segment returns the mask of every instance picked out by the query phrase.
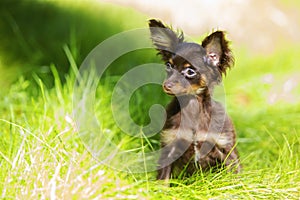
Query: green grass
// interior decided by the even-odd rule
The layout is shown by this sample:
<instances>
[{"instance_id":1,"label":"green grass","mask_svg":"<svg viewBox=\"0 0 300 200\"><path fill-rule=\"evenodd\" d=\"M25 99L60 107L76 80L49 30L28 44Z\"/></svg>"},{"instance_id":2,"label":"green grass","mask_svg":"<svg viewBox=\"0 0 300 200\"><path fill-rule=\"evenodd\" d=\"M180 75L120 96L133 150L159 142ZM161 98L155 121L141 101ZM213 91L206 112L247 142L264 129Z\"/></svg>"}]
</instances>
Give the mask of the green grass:
<instances>
[{"instance_id":1,"label":"green grass","mask_svg":"<svg viewBox=\"0 0 300 200\"><path fill-rule=\"evenodd\" d=\"M236 66L229 73L224 81L226 94L226 102L227 110L234 122L238 135L238 148L244 170L239 174L233 174L225 172L213 173L198 173L189 178L171 180L173 187L167 187L162 183L155 181L155 172L137 174L118 171L96 161L87 149L78 134L73 112L72 100L74 89L75 78L77 73L75 61L80 60L77 52L81 51L75 38L74 46L68 45L61 46L68 61L73 66L65 66L70 71L62 78L57 71L61 68L53 63L47 66L53 78L53 87L48 89L48 81L35 72L31 81L21 76L0 99L0 167L0 198L7 199L143 199L300 199L300 193L300 114L299 84L284 96L271 104L268 99L274 94L285 94L283 87L291 77L299 77L300 72L297 68L299 47L290 47L267 56L252 56L246 52L235 50ZM158 148L158 138L154 137L147 140L143 140L125 135L115 124L111 114L110 105L112 88L120 76L120 72L124 73L127 70L121 69L117 74L106 75L96 90L95 114L100 122L102 131L110 130L113 141L117 144L122 144L121 148L129 150L134 149L140 153L151 150L150 143L154 148ZM137 90L132 97L130 111L132 116L137 123L144 124L149 123L148 110L152 104L159 103L165 106L170 98L163 94L160 87L149 85ZM141 55L151 55L154 51L141 51L122 57L112 65L133 66L140 64L145 59ZM148 58L144 62L157 61L154 57ZM152 98L155 92L158 98Z\"/></svg>"},{"instance_id":2,"label":"green grass","mask_svg":"<svg viewBox=\"0 0 300 200\"><path fill-rule=\"evenodd\" d=\"M300 199L300 171L299 154L300 150L299 117L300 107L298 102L294 103L279 102L270 106L263 97L268 94L269 87L263 87L261 79L266 73L277 73L277 67L261 70L257 69L261 62L260 58L251 58L252 69L246 64L241 63L250 59L241 53L236 68L232 70L226 81L227 101L227 108L235 123L239 139L238 147L243 165L243 172L239 175L224 172L214 173L197 174L187 179L179 180L172 180L174 187L166 187L155 181L155 173L141 174L133 174L117 171L99 163L91 156L78 136L72 115L72 96L74 80L74 72L70 72L66 77L66 83L62 85L57 74L55 78L55 87L51 89L46 89L41 79L36 78L40 86L38 96L32 96L23 91L33 83L20 78L11 88L8 94L0 102L2 116L0 120L1 143L0 154L1 170L0 174L1 180L0 191L3 198L13 199L18 198L24 199L51 198L56 197L64 199L98 198L137 199L229 199L285 199ZM120 137L121 131L116 128L110 115L109 99L100 96L96 114L103 123L103 129L111 129L116 137ZM145 113L140 108L149 104L142 95L150 91L146 88L133 98L138 98L139 106L132 109L136 116L142 119L146 118ZM143 144L138 140L129 140L125 137L115 141L126 142L124 147L129 149ZM98 87L99 94L104 93L109 94L111 90L111 82L115 81L108 77L106 83ZM263 62L269 66L275 66L279 58L277 54L268 58ZM294 57L280 51L282 57L288 64ZM248 101L239 98L244 91L247 95ZM281 74L290 75L291 71L282 69ZM166 103L167 99L162 98L161 103ZM250 73L243 73L246 69Z\"/></svg>"}]
</instances>

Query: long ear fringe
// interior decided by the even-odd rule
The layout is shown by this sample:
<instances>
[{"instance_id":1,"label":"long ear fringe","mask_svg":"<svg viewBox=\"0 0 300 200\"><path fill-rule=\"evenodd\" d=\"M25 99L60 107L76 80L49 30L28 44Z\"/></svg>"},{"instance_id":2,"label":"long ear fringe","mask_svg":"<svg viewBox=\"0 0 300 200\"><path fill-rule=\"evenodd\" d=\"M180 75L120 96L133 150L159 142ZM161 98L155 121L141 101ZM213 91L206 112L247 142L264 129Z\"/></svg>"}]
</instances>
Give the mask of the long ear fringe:
<instances>
[{"instance_id":1,"label":"long ear fringe","mask_svg":"<svg viewBox=\"0 0 300 200\"><path fill-rule=\"evenodd\" d=\"M231 50L229 47L229 41L226 40L224 31L216 31L207 37L203 40L202 45L204 48L216 37L218 37L220 39L220 43L222 52L222 54L220 57L219 71L225 75L226 75L226 71L234 66L235 61Z\"/></svg>"},{"instance_id":2,"label":"long ear fringe","mask_svg":"<svg viewBox=\"0 0 300 200\"><path fill-rule=\"evenodd\" d=\"M221 58L220 69L223 73L225 76L226 74L227 69L229 69L233 67L235 62L234 57L232 51L229 47L229 42L230 41L226 40L224 32L222 32L222 45L221 43L223 54Z\"/></svg>"},{"instance_id":3,"label":"long ear fringe","mask_svg":"<svg viewBox=\"0 0 300 200\"><path fill-rule=\"evenodd\" d=\"M156 48L162 56L164 60L168 60L172 54L175 50L176 46L180 43L184 41L184 37L183 32L178 33L173 31L174 30L170 27L165 26L161 21L153 19L152 19L150 20L149 21L149 26L151 34L151 39Z\"/></svg>"},{"instance_id":4,"label":"long ear fringe","mask_svg":"<svg viewBox=\"0 0 300 200\"><path fill-rule=\"evenodd\" d=\"M175 35L178 40L178 42L183 42L184 40L184 34L181 30L177 31L179 30L175 31L173 30L172 26L167 26L164 24L159 20L154 19L150 19L148 24L149 24L150 29L151 27L164 28L169 29L172 33L173 34Z\"/></svg>"}]
</instances>

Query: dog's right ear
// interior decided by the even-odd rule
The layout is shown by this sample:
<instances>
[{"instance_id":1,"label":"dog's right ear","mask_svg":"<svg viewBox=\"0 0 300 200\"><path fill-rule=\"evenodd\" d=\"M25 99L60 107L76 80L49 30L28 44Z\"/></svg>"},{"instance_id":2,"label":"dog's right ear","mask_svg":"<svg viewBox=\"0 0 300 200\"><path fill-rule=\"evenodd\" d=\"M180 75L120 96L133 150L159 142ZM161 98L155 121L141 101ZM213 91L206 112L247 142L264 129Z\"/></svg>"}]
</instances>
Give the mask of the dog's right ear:
<instances>
[{"instance_id":1,"label":"dog's right ear","mask_svg":"<svg viewBox=\"0 0 300 200\"><path fill-rule=\"evenodd\" d=\"M177 45L182 42L183 42L184 38L182 32L178 37L175 32L168 27L167 27L161 22L157 20L153 19L149 20L149 26L151 34L151 37L152 41L156 48L162 56L163 61L168 61L174 53Z\"/></svg>"}]
</instances>

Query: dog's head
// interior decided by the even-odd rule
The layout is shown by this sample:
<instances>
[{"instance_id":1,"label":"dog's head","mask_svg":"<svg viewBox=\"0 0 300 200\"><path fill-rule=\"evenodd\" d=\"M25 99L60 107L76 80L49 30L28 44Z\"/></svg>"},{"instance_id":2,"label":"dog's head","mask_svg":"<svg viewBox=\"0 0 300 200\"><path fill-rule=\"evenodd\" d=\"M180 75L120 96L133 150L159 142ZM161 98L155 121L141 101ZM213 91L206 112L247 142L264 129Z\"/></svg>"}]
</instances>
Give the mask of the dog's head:
<instances>
[{"instance_id":1,"label":"dog's head","mask_svg":"<svg viewBox=\"0 0 300 200\"><path fill-rule=\"evenodd\" d=\"M172 95L180 95L193 94L200 95L212 88L215 85L221 82L223 74L226 75L226 70L233 65L234 61L231 51L228 46L228 42L225 38L224 32L220 31L214 32L203 40L201 44L185 42L183 34L179 34L179 35L159 21L155 20L150 20L149 23L152 41L162 58L166 63L167 78L164 82L163 87L165 92Z\"/></svg>"}]
</instances>

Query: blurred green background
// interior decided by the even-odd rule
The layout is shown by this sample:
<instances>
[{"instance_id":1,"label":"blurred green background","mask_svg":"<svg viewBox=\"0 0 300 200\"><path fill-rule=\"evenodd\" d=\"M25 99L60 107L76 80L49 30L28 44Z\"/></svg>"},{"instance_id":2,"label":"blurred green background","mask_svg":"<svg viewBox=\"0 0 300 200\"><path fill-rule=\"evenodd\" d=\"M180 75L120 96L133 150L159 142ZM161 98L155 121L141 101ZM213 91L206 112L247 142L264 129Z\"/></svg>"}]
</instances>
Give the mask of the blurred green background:
<instances>
[{"instance_id":1,"label":"blurred green background","mask_svg":"<svg viewBox=\"0 0 300 200\"><path fill-rule=\"evenodd\" d=\"M37 74L49 87L53 86L53 78L49 65L54 64L57 68L62 79L64 78L64 74L68 72L69 66L68 60L64 51L63 47L67 46L70 50L76 62L79 66L88 53L99 43L109 37L122 31L143 26L145 22L146 17L129 8L124 8L102 3L73 1L5 1L0 2L0 32L1 42L0 53L1 61L0 72L6 76L2 76L0 84L6 88L20 76L23 75L30 80L33 73ZM134 16L134 20L130 16Z\"/></svg>"},{"instance_id":2,"label":"blurred green background","mask_svg":"<svg viewBox=\"0 0 300 200\"><path fill-rule=\"evenodd\" d=\"M6 89L22 75L31 80L33 73L38 74L49 87L53 86L53 78L49 65L54 64L58 70L61 78L68 72L69 64L64 48L69 48L78 66L92 49L102 41L113 35L130 29L147 27L147 19L152 18L160 18L178 28L183 29L185 33L195 39L203 38L203 34L207 33L214 29L218 28L227 30L233 42L236 55L242 51L247 52L249 57L257 55L270 55L279 50L288 50L293 51L293 47L298 48L299 44L298 34L299 28L299 20L297 11L298 3L294 1L267 1L263 4L259 4L259 1L245 2L238 2L229 4L220 2L210 3L198 1L190 1L188 5L179 1L172 3L164 0L159 6L157 1L148 2L140 1L119 1L115 0L107 1L35 1L1 0L0 11L0 72L5 75L1 78L0 83ZM205 11L210 5L217 11L221 10L218 15L207 16L209 10ZM158 61L151 53L146 55L143 59ZM139 58L133 59L127 58L123 65L127 62L134 62ZM123 71L124 66L119 69L114 69L114 72ZM184 14L185 6L190 12ZM176 12L174 8L180 9L181 13ZM253 13L250 16L243 11ZM259 15L253 14L254 9ZM237 10L236 14L230 11ZM199 19L194 18L199 15Z\"/></svg>"}]
</instances>

